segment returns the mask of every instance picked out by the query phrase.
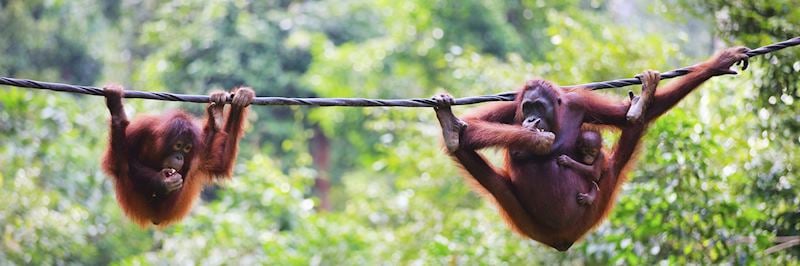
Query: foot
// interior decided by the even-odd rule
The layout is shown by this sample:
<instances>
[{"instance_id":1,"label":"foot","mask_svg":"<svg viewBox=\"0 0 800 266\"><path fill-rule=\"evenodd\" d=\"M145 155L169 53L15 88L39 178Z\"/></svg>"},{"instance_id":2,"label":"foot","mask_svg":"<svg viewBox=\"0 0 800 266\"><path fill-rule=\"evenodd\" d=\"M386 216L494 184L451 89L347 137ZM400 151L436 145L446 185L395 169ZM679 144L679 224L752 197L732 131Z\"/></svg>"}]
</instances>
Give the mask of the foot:
<instances>
[{"instance_id":1,"label":"foot","mask_svg":"<svg viewBox=\"0 0 800 266\"><path fill-rule=\"evenodd\" d=\"M730 69L734 64L742 66L741 70L746 70L749 64L747 53L749 48L739 46L741 47L733 47L722 50L713 56L707 63L712 75L715 75L738 74L738 72Z\"/></svg>"},{"instance_id":2,"label":"foot","mask_svg":"<svg viewBox=\"0 0 800 266\"><path fill-rule=\"evenodd\" d=\"M449 153L455 152L460 146L459 141L462 130L468 125L466 123L454 116L450 106L454 103L454 99L449 94L441 94L434 97L433 98L437 106L434 108L442 129L445 145Z\"/></svg>"},{"instance_id":3,"label":"foot","mask_svg":"<svg viewBox=\"0 0 800 266\"><path fill-rule=\"evenodd\" d=\"M632 123L642 123L644 119L644 114L649 106L652 102L656 88L661 78L659 71L647 70L635 77L642 81L642 95L639 97L633 97L630 108L625 116L627 120Z\"/></svg>"},{"instance_id":4,"label":"foot","mask_svg":"<svg viewBox=\"0 0 800 266\"><path fill-rule=\"evenodd\" d=\"M651 98L654 93L657 86L661 79L660 72L653 70L647 70L635 77L642 81L642 99L646 101Z\"/></svg>"}]
</instances>

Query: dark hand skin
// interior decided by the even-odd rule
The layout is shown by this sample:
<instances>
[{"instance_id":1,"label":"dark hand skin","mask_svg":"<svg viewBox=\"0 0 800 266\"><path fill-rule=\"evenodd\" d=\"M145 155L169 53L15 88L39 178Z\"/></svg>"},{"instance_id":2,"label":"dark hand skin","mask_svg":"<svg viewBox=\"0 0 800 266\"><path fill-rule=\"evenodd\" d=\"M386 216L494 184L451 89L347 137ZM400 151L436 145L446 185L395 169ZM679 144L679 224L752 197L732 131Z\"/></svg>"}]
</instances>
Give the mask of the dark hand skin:
<instances>
[{"instance_id":1,"label":"dark hand skin","mask_svg":"<svg viewBox=\"0 0 800 266\"><path fill-rule=\"evenodd\" d=\"M527 119L519 124L513 125L506 125L492 121L492 126L485 126L483 119L493 120L498 118L484 117L474 118L468 123L458 118L453 114L450 106L453 104L454 100L449 94L441 94L432 98L437 102L438 106L434 107L436 112L437 118L442 126L445 145L449 153L453 153L462 148L475 149L503 144L511 139L514 140L513 146L519 149L524 149L526 154L532 154L539 155L549 153L555 138L554 132L547 131L552 126L541 119ZM473 141L465 148L461 140L465 134L470 136L477 135L488 135L489 137L483 138L479 141ZM470 123L477 123L477 130L471 130ZM504 102L503 105L514 104L511 102ZM488 117L493 114L487 114Z\"/></svg>"},{"instance_id":2,"label":"dark hand skin","mask_svg":"<svg viewBox=\"0 0 800 266\"><path fill-rule=\"evenodd\" d=\"M650 122L664 114L711 77L737 73L729 68L738 62L747 67L746 47L724 49L710 59L691 68L690 73L665 85L652 95L652 104L643 110L641 122L629 121L626 115L632 104L627 100L616 100L592 91L565 89L545 80L527 82L517 95L517 99L537 100L542 99L556 104L553 132L556 138L552 145L536 149L536 145L529 146L533 134L521 132L519 117L520 102L495 103L465 116L466 128L457 127L449 108L437 108L437 113L449 153L466 170L477 185L476 189L497 204L500 214L514 231L561 251L566 251L579 239L603 220L614 205L613 197L625 179L625 175L634 159L634 154ZM565 195L564 191L577 191L574 187L585 180L574 171L565 169L557 162L558 155L565 153L574 154L575 142L584 122L619 130L620 135L607 157L601 180L597 183L600 190L592 206L584 207L575 201L574 194ZM493 166L476 151L488 147L535 151L536 156L519 161L507 160L502 168Z\"/></svg>"},{"instance_id":3,"label":"dark hand skin","mask_svg":"<svg viewBox=\"0 0 800 266\"><path fill-rule=\"evenodd\" d=\"M109 145L105 152L102 165L105 173L113 178L117 201L126 215L142 227L152 224L163 226L176 222L188 214L194 202L199 196L204 186L216 178L231 178L238 147L238 141L242 137L244 124L249 105L255 96L254 92L248 88L241 88L234 90L234 95L224 92L214 92L209 95L210 100L205 124L202 128L195 123L195 118L181 110L173 110L158 115L154 114L138 116L134 121L128 121L123 108L122 99L125 91L120 85L109 85L104 90L107 106L111 115ZM223 119L226 102L230 99L231 104L227 119Z\"/></svg>"},{"instance_id":4,"label":"dark hand skin","mask_svg":"<svg viewBox=\"0 0 800 266\"><path fill-rule=\"evenodd\" d=\"M593 186L588 193L577 193L577 201L582 205L591 205L595 198L599 187L597 184L602 174L602 168L605 163L605 157L601 149L602 141L598 134L591 134L591 132L584 132L579 141L579 154L583 161L581 162L575 160L567 155L560 155L557 161L558 164L572 169L592 183ZM660 79L660 73L652 70L648 70L636 76L642 81L642 88L643 94L642 98L635 98L631 106L626 116L629 122L638 124L642 124L641 116L649 105L655 92ZM637 115L632 117L630 113L634 113Z\"/></svg>"},{"instance_id":5,"label":"dark hand skin","mask_svg":"<svg viewBox=\"0 0 800 266\"><path fill-rule=\"evenodd\" d=\"M170 169L162 169L161 173L164 175L163 184L166 194L179 189L183 186L183 176L173 169L169 168Z\"/></svg>"},{"instance_id":6,"label":"dark hand skin","mask_svg":"<svg viewBox=\"0 0 800 266\"><path fill-rule=\"evenodd\" d=\"M183 177L174 169L181 169L184 161L176 161L171 157L164 158L164 165L170 166L163 169L159 172L160 177L151 177L151 179L155 179L161 188L160 190L168 194L173 191L180 189L183 184ZM121 100L124 95L124 87L117 85L110 85L104 88L104 94L107 100L107 104L112 115L112 125L126 125L129 123L123 108ZM113 143L112 146L118 146L117 150L128 150L125 148L119 147L120 145L124 146L124 143ZM124 128L117 130L112 130L112 134L124 134Z\"/></svg>"}]
</instances>

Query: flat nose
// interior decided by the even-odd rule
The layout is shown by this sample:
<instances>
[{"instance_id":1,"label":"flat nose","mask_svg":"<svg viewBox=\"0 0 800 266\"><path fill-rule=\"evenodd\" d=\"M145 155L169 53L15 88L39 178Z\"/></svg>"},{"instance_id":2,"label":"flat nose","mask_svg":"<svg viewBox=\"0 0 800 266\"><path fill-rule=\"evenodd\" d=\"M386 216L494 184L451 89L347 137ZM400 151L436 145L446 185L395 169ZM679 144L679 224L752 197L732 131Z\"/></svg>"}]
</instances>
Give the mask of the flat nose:
<instances>
[{"instance_id":1,"label":"flat nose","mask_svg":"<svg viewBox=\"0 0 800 266\"><path fill-rule=\"evenodd\" d=\"M179 153L177 154L176 154L174 158L177 160L178 160L182 161L184 158L183 154Z\"/></svg>"}]
</instances>

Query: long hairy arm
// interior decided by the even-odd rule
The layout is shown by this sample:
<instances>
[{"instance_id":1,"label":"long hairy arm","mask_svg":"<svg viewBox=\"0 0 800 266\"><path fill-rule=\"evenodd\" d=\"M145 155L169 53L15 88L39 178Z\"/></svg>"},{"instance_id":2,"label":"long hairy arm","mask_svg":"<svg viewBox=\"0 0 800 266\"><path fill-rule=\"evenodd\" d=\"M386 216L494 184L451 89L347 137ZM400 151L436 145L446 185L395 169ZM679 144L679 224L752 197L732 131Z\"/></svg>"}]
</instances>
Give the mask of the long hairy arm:
<instances>
[{"instance_id":1,"label":"long hairy arm","mask_svg":"<svg viewBox=\"0 0 800 266\"><path fill-rule=\"evenodd\" d=\"M553 134L549 132L537 132L526 129L519 125L514 125L514 117L516 109L516 102L503 102L485 106L463 117L467 125L461 137L462 141L461 145L473 149L480 149L488 147L498 147L502 148L513 147L518 147L525 148L534 153L543 154L550 151L550 146L555 138Z\"/></svg>"},{"instance_id":2,"label":"long hairy arm","mask_svg":"<svg viewBox=\"0 0 800 266\"><path fill-rule=\"evenodd\" d=\"M104 94L106 98L106 104L111 116L109 124L110 124L109 145L104 156L103 165L106 171L116 177L128 176L128 150L126 140L126 130L130 122L128 120L123 108L122 98L124 91L123 87L116 85L110 85L104 88Z\"/></svg>"},{"instance_id":3,"label":"long hairy arm","mask_svg":"<svg viewBox=\"0 0 800 266\"><path fill-rule=\"evenodd\" d=\"M204 132L206 135L204 138L207 143L203 158L203 170L216 177L231 177L234 164L238 151L238 143L243 134L244 123L248 110L250 104L255 95L251 88L238 88L234 94L228 116L222 128L218 128L222 111L221 106L223 105L218 101L219 96L212 95L211 99L218 102L209 106L207 120ZM214 134L210 137L208 134Z\"/></svg>"}]
</instances>

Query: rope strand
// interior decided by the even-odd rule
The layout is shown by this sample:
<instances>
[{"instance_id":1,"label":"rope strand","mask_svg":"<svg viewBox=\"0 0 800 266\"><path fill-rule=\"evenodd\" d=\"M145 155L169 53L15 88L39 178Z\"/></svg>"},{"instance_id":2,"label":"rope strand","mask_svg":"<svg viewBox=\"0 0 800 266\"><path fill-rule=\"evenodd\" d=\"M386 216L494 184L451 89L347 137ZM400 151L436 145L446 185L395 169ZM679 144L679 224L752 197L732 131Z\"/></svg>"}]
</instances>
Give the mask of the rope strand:
<instances>
[{"instance_id":1,"label":"rope strand","mask_svg":"<svg viewBox=\"0 0 800 266\"><path fill-rule=\"evenodd\" d=\"M257 105L290 105L376 107L392 106L397 107L436 107L436 102L428 98L396 99L337 98L298 98L276 97L256 97L252 104ZM100 96L103 96L103 89L98 87L74 85L4 77L0 77L0 85L6 85L25 88L40 89ZM206 95L192 95L161 92L151 92L131 90L126 90L124 97L168 101L176 101L202 103L208 103L210 98ZM563 88L584 88L594 90L610 88L618 88L642 83L638 78L627 78L614 80L589 83L585 84L567 86ZM464 105L494 101L512 101L516 92L507 92L499 94L469 97L455 99L454 105ZM790 39L751 50L746 53L748 57L758 56L800 44L800 36ZM684 67L660 74L662 80L685 75L691 72L690 67Z\"/></svg>"}]
</instances>

